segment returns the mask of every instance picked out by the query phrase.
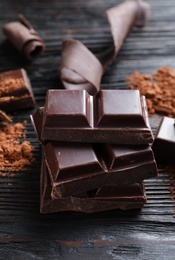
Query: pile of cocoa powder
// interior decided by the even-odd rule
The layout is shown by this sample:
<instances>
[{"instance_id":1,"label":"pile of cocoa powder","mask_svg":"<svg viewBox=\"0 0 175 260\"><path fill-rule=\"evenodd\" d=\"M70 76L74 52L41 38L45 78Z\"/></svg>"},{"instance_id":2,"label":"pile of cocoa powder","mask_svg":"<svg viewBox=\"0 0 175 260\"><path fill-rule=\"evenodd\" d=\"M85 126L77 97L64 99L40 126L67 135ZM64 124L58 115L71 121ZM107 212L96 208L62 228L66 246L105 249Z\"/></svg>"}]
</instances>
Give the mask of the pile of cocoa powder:
<instances>
[{"instance_id":1,"label":"pile of cocoa powder","mask_svg":"<svg viewBox=\"0 0 175 260\"><path fill-rule=\"evenodd\" d=\"M26 133L25 131L25 127L24 123L17 123L15 124L11 123L7 123L1 122L0 127L0 167L1 175L4 175L3 171L7 171L9 172L22 170L24 169L26 165L30 164L34 159L33 158L32 152L33 148L30 142L26 141L27 140L21 141L21 140L25 138Z\"/></svg>"},{"instance_id":2,"label":"pile of cocoa powder","mask_svg":"<svg viewBox=\"0 0 175 260\"><path fill-rule=\"evenodd\" d=\"M156 73L152 75L146 74L140 74L139 72L135 72L125 80L130 84L129 88L132 89L136 89L140 90L141 95L145 95L147 103L148 111L149 115L151 115L155 113L171 117L175 117L175 71L168 67L160 67Z\"/></svg>"}]
</instances>

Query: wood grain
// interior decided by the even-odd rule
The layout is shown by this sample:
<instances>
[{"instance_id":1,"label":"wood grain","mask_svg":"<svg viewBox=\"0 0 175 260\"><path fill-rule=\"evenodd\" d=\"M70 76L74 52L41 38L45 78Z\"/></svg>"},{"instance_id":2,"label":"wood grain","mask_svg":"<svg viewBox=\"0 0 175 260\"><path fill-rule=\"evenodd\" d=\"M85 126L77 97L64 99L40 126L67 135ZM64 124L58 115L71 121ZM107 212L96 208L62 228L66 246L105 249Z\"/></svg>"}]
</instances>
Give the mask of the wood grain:
<instances>
[{"instance_id":1,"label":"wood grain","mask_svg":"<svg viewBox=\"0 0 175 260\"><path fill-rule=\"evenodd\" d=\"M29 166L26 171L15 173L12 178L7 172L0 180L0 259L4 260L9 259L56 259L115 259L119 260L136 259L144 260L153 259L173 259L175 250L174 219L175 208L174 201L170 199L170 193L168 189L170 185L169 175L159 166L159 178L144 181L148 198L148 202L143 209L126 212L116 210L102 213L90 214L84 214L72 212L64 212L57 214L43 215L39 214L39 180L41 156L41 148L37 140L28 116L37 108L13 114L14 122L21 122L27 118L27 138L34 147L35 163ZM0 5L0 30L6 22L15 21L18 13L22 12L30 21L34 28L38 31L45 41L47 47L46 51L36 62L32 64L25 60L5 39L1 32L0 37L0 71L4 71L23 67L28 71L38 106L42 106L45 101L45 96L47 89L56 88L62 88L57 72L61 51L61 40L67 37L73 37L80 40L95 53L99 52L111 44L112 40L108 23L105 14L106 9L115 5L121 1L115 0L102 1L88 0L60 1L56 0L28 1L1 0ZM152 14L146 27L142 29L134 29L128 37L114 63L104 76L102 80L101 89L126 88L125 78L135 70L145 73L153 73L161 66L169 66L175 69L175 21L174 17L175 9L175 2L171 0L148 0L152 7ZM152 117L150 123L155 134L160 117Z\"/></svg>"}]
</instances>

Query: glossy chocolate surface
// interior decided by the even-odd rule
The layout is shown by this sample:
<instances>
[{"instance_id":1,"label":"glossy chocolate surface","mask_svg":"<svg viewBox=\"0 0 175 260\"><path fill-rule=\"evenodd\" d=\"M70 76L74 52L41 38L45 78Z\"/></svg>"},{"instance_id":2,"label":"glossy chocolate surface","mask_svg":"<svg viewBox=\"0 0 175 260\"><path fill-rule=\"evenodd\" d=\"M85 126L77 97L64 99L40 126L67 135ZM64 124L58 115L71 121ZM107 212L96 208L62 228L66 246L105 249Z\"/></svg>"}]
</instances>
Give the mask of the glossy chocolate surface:
<instances>
[{"instance_id":1,"label":"glossy chocolate surface","mask_svg":"<svg viewBox=\"0 0 175 260\"><path fill-rule=\"evenodd\" d=\"M30 81L28 77L27 72L23 69L19 69L17 70L9 71L1 73L0 74L0 90L1 94L0 99L0 109L1 109L8 112L27 108L34 107L35 105L35 101Z\"/></svg>"},{"instance_id":2,"label":"glossy chocolate surface","mask_svg":"<svg viewBox=\"0 0 175 260\"><path fill-rule=\"evenodd\" d=\"M175 164L175 120L172 118L167 117L163 117L157 132L155 138L154 142L152 147L155 155L155 157L158 162L167 163L171 163Z\"/></svg>"},{"instance_id":3,"label":"glossy chocolate surface","mask_svg":"<svg viewBox=\"0 0 175 260\"><path fill-rule=\"evenodd\" d=\"M147 144L152 142L153 138L148 119L145 98L140 96L139 90L106 90L100 91L96 97L89 96L89 94L84 90L49 90L47 94L45 106L43 110L43 114L41 136L40 140L45 141L51 140L54 141L81 142L96 143L94 142L107 143L130 144L136 145L137 144ZM37 120L38 114L37 111L33 116L34 125Z\"/></svg>"},{"instance_id":4,"label":"glossy chocolate surface","mask_svg":"<svg viewBox=\"0 0 175 260\"><path fill-rule=\"evenodd\" d=\"M90 213L104 211L108 210L117 209L127 210L135 208L141 208L146 202L146 196L144 188L141 183L137 183L127 187L117 187L113 186L103 187L97 190L90 191L87 193L81 194L77 197L71 196L66 197L57 199L52 197L52 187L46 165L45 166L44 159L43 162L41 172L41 176L40 199L40 213L49 213L65 211L77 211L81 212Z\"/></svg>"},{"instance_id":5,"label":"glossy chocolate surface","mask_svg":"<svg viewBox=\"0 0 175 260\"><path fill-rule=\"evenodd\" d=\"M75 143L51 142L43 146L45 162L47 165L52 185L52 193L55 198L59 198L65 196L74 195L94 189L100 188L102 186L115 184L116 186L127 185L142 181L149 178L157 176L157 169L152 150L149 146L125 146L110 144L97 144Z\"/></svg>"}]
</instances>

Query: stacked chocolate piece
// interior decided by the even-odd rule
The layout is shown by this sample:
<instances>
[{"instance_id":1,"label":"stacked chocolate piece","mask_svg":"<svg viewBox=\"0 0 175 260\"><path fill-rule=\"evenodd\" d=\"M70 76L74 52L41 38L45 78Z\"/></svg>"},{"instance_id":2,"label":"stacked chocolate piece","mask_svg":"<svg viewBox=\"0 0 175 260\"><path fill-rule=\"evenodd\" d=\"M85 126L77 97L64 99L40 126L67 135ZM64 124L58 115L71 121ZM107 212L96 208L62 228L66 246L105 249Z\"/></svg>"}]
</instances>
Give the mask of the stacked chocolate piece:
<instances>
[{"instance_id":1,"label":"stacked chocolate piece","mask_svg":"<svg viewBox=\"0 0 175 260\"><path fill-rule=\"evenodd\" d=\"M43 155L41 175L41 197L40 212L45 213L69 210L88 212L95 212L118 208L123 209L140 208L146 203L146 197L144 188L142 181L157 175L157 169L153 154L149 144L153 141L153 136L149 125L145 99L137 90L102 90L95 96L91 96L84 90L48 90L46 98L45 106L38 109L32 117L33 124L36 130L38 137L43 147Z\"/></svg>"},{"instance_id":2,"label":"stacked chocolate piece","mask_svg":"<svg viewBox=\"0 0 175 260\"><path fill-rule=\"evenodd\" d=\"M62 52L59 69L59 76L66 90L48 90L46 98L45 106L38 109L32 117L33 124L39 139L43 147L43 156L41 174L41 191L40 212L45 213L72 210L90 213L118 208L122 209L141 208L146 201L146 197L142 180L157 176L157 168L150 145L153 140L153 136L149 124L145 99L137 90L100 90L100 84L102 76L114 60L125 38L134 26L143 27L149 15L150 5L142 0L128 0L119 5L107 10L107 17L110 25L113 42L111 46L101 53L93 54L84 44L74 39L66 39L62 45Z\"/></svg>"}]
</instances>

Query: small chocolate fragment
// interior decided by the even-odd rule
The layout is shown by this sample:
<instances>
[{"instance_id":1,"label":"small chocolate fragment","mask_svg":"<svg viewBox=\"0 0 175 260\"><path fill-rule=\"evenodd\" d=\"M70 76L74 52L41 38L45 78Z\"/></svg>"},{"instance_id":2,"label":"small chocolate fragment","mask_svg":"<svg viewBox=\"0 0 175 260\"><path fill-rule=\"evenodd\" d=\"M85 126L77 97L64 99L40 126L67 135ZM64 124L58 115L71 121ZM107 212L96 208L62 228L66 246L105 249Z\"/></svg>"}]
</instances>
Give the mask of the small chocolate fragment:
<instances>
[{"instance_id":1,"label":"small chocolate fragment","mask_svg":"<svg viewBox=\"0 0 175 260\"><path fill-rule=\"evenodd\" d=\"M122 3L108 10L107 11L107 17L109 21L111 27L111 31L113 39L113 44L108 49L101 53L95 55L84 45L79 41L72 39L67 39L63 41L62 48L62 54L59 71L60 77L63 84L65 88L70 90L77 89L84 89L91 95L96 95L100 89L100 84L102 75L113 62L126 37L131 30L134 25L140 27L144 26L149 14L150 8L149 4L141 0L130 0Z\"/></svg>"},{"instance_id":2,"label":"small chocolate fragment","mask_svg":"<svg viewBox=\"0 0 175 260\"><path fill-rule=\"evenodd\" d=\"M19 69L17 70L16 70L0 73L0 109L7 112L12 111L14 111L32 107L36 106L35 105L35 101L30 81L28 77L27 72L23 69Z\"/></svg>"},{"instance_id":3,"label":"small chocolate fragment","mask_svg":"<svg viewBox=\"0 0 175 260\"><path fill-rule=\"evenodd\" d=\"M105 185L111 185L115 184L115 186L128 185L134 183L143 181L143 180L157 176L157 169L152 150L149 146L128 146L112 144L65 143L61 142L50 142L43 146L44 156L45 162L47 166L51 181L52 187L52 194L53 198L57 198L79 194L90 190L99 188Z\"/></svg>"},{"instance_id":4,"label":"small chocolate fragment","mask_svg":"<svg viewBox=\"0 0 175 260\"><path fill-rule=\"evenodd\" d=\"M157 162L162 163L170 163L175 164L175 130L174 119L172 118L167 117L163 117L161 121L152 146L153 151Z\"/></svg>"},{"instance_id":5,"label":"small chocolate fragment","mask_svg":"<svg viewBox=\"0 0 175 260\"><path fill-rule=\"evenodd\" d=\"M146 202L146 196L144 188L141 183L132 184L131 186L123 187L115 187L115 185L101 188L95 191L91 191L85 194L80 195L76 197L72 196L66 197L59 199L52 199L51 193L52 187L51 185L47 168L43 160L41 172L40 200L40 213L49 213L65 211L77 211L81 212L90 213L110 210L115 209L130 210L128 209L141 208Z\"/></svg>"},{"instance_id":6,"label":"small chocolate fragment","mask_svg":"<svg viewBox=\"0 0 175 260\"><path fill-rule=\"evenodd\" d=\"M45 141L51 140L54 141L81 142L87 142L91 143L95 142L106 143L131 144L135 145L152 143L153 136L149 125L145 99L144 96L140 97L139 91L131 90L106 90L100 91L98 95L94 97L89 95L85 90L49 90L47 93L45 106L43 110L43 114L41 134L40 140ZM38 113L33 115L34 124L37 124Z\"/></svg>"},{"instance_id":7,"label":"small chocolate fragment","mask_svg":"<svg viewBox=\"0 0 175 260\"><path fill-rule=\"evenodd\" d=\"M9 41L16 47L18 51L28 58L29 60L33 60L37 58L45 49L45 45L42 39L27 20L21 13L19 16L19 22L14 22L8 23L3 27L3 31Z\"/></svg>"},{"instance_id":8,"label":"small chocolate fragment","mask_svg":"<svg viewBox=\"0 0 175 260\"><path fill-rule=\"evenodd\" d=\"M0 121L5 122L12 122L12 121L11 117L7 115L4 111L0 110Z\"/></svg>"}]
</instances>

